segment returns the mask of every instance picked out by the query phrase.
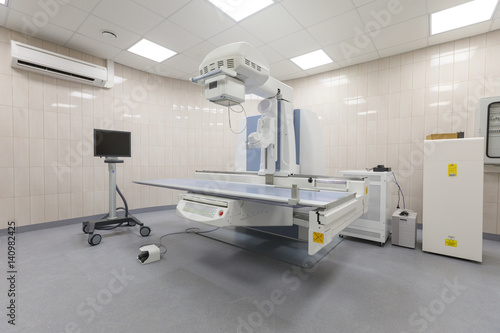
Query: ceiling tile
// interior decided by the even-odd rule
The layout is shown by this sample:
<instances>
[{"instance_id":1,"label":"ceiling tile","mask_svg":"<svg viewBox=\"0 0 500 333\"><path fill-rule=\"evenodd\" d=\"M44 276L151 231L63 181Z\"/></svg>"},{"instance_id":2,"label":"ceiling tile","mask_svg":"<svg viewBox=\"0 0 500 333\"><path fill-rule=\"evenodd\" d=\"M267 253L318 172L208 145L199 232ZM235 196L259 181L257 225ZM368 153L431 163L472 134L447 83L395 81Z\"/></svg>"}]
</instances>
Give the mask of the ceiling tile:
<instances>
[{"instance_id":1,"label":"ceiling tile","mask_svg":"<svg viewBox=\"0 0 500 333\"><path fill-rule=\"evenodd\" d=\"M184 54L193 59L199 61L200 65L206 55L212 51L216 48L216 46L210 43L206 42L203 42L183 52L183 54Z\"/></svg>"},{"instance_id":2,"label":"ceiling tile","mask_svg":"<svg viewBox=\"0 0 500 333\"><path fill-rule=\"evenodd\" d=\"M119 54L121 50L106 43L104 43L80 34L74 34L71 38L65 45L66 46L85 53L104 59L113 59Z\"/></svg>"},{"instance_id":3,"label":"ceiling tile","mask_svg":"<svg viewBox=\"0 0 500 333\"><path fill-rule=\"evenodd\" d=\"M270 75L273 77L282 77L291 75L296 73L303 72L303 70L289 60L283 60L283 61L275 63L271 66L270 71Z\"/></svg>"},{"instance_id":4,"label":"ceiling tile","mask_svg":"<svg viewBox=\"0 0 500 333\"><path fill-rule=\"evenodd\" d=\"M145 35L145 39L146 38L152 41L170 49L176 52L182 52L200 43L202 39L191 33L183 29L177 25L167 20L165 20L151 31Z\"/></svg>"},{"instance_id":5,"label":"ceiling tile","mask_svg":"<svg viewBox=\"0 0 500 333\"><path fill-rule=\"evenodd\" d=\"M301 72L299 72L292 74L284 76L280 79L282 81L293 80L295 79L307 77L307 73L303 71Z\"/></svg>"},{"instance_id":6,"label":"ceiling tile","mask_svg":"<svg viewBox=\"0 0 500 333\"><path fill-rule=\"evenodd\" d=\"M166 65L164 66L175 68L185 73L197 72L200 63L197 61L182 54L178 54L173 57L168 59L161 64L162 65ZM161 67L163 66L158 66Z\"/></svg>"},{"instance_id":7,"label":"ceiling tile","mask_svg":"<svg viewBox=\"0 0 500 333\"><path fill-rule=\"evenodd\" d=\"M0 24L1 26L5 26L6 24L6 19L8 15L8 11L9 11L8 7L2 6L0 6Z\"/></svg>"},{"instance_id":8,"label":"ceiling tile","mask_svg":"<svg viewBox=\"0 0 500 333\"><path fill-rule=\"evenodd\" d=\"M72 1L68 4L70 5L78 8L87 12L91 12L95 7L100 0L86 0L84 1Z\"/></svg>"},{"instance_id":9,"label":"ceiling tile","mask_svg":"<svg viewBox=\"0 0 500 333\"><path fill-rule=\"evenodd\" d=\"M186 30L196 35L205 40L210 38L234 25L235 21L214 6L203 0L193 0L169 18L170 20Z\"/></svg>"},{"instance_id":10,"label":"ceiling tile","mask_svg":"<svg viewBox=\"0 0 500 333\"><path fill-rule=\"evenodd\" d=\"M494 11L493 18L500 18L500 6L497 6L496 10Z\"/></svg>"},{"instance_id":11,"label":"ceiling tile","mask_svg":"<svg viewBox=\"0 0 500 333\"><path fill-rule=\"evenodd\" d=\"M328 45L355 37L358 31L362 32L364 28L364 25L360 19L356 10L353 10L308 28L307 29L316 40L323 46Z\"/></svg>"},{"instance_id":12,"label":"ceiling tile","mask_svg":"<svg viewBox=\"0 0 500 333\"><path fill-rule=\"evenodd\" d=\"M388 27L380 30L375 33L371 33L373 42L378 50L395 46L399 44L404 44L424 38L428 37L429 33L428 15L424 15L417 18L397 24Z\"/></svg>"},{"instance_id":13,"label":"ceiling tile","mask_svg":"<svg viewBox=\"0 0 500 333\"><path fill-rule=\"evenodd\" d=\"M379 58L379 53L377 52L370 52L359 55L359 56L341 60L338 63L339 67L346 67L351 66L362 63L368 62Z\"/></svg>"},{"instance_id":14,"label":"ceiling tile","mask_svg":"<svg viewBox=\"0 0 500 333\"><path fill-rule=\"evenodd\" d=\"M161 22L163 18L147 9L130 0L121 0L118 5L117 0L101 0L92 13L101 18L117 25L123 28L141 35L149 31ZM120 7L118 11L117 5Z\"/></svg>"},{"instance_id":15,"label":"ceiling tile","mask_svg":"<svg viewBox=\"0 0 500 333\"><path fill-rule=\"evenodd\" d=\"M361 18L365 23L365 28L367 32L376 30L414 18L419 16L426 15L426 6L425 1L403 0L399 0L395 3L394 0L377 0L359 8L358 11Z\"/></svg>"},{"instance_id":16,"label":"ceiling tile","mask_svg":"<svg viewBox=\"0 0 500 333\"><path fill-rule=\"evenodd\" d=\"M262 54L263 57L267 60L268 64L271 64L285 60L285 57L276 52L273 48L268 45L264 45L262 46L257 48L258 52Z\"/></svg>"},{"instance_id":17,"label":"ceiling tile","mask_svg":"<svg viewBox=\"0 0 500 333\"><path fill-rule=\"evenodd\" d=\"M73 36L73 32L52 24L48 24L42 28L41 28L36 36L37 38L61 45L65 45L69 39Z\"/></svg>"},{"instance_id":18,"label":"ceiling tile","mask_svg":"<svg viewBox=\"0 0 500 333\"><path fill-rule=\"evenodd\" d=\"M375 0L353 0L354 5L357 7L358 7L368 4L366 3L370 3L374 1Z\"/></svg>"},{"instance_id":19,"label":"ceiling tile","mask_svg":"<svg viewBox=\"0 0 500 333\"><path fill-rule=\"evenodd\" d=\"M58 44L64 45L73 34L73 32L51 24L49 23L39 26L32 25L31 22L25 21L26 15L13 10L11 10L7 18L6 27L12 30L21 32L27 35L44 40Z\"/></svg>"},{"instance_id":20,"label":"ceiling tile","mask_svg":"<svg viewBox=\"0 0 500 333\"><path fill-rule=\"evenodd\" d=\"M275 51L283 56L288 59L294 57L301 55L321 49L321 47L318 42L315 41L307 31L303 30L297 32L283 38L277 40L269 44Z\"/></svg>"},{"instance_id":21,"label":"ceiling tile","mask_svg":"<svg viewBox=\"0 0 500 333\"><path fill-rule=\"evenodd\" d=\"M427 9L429 13L433 13L436 12L449 8L460 5L467 2L472 1L470 0L438 0L440 1L432 0L427 0Z\"/></svg>"},{"instance_id":22,"label":"ceiling tile","mask_svg":"<svg viewBox=\"0 0 500 333\"><path fill-rule=\"evenodd\" d=\"M250 32L266 43L268 43L298 31L302 29L301 25L280 5L272 5L244 20L239 23L244 29Z\"/></svg>"},{"instance_id":23,"label":"ceiling tile","mask_svg":"<svg viewBox=\"0 0 500 333\"><path fill-rule=\"evenodd\" d=\"M117 62L141 70L153 71L157 67L164 75L183 79L198 74L197 68L207 54L217 47L236 41L245 41L256 47L271 65L271 71L277 79L302 77L340 66L345 66L423 47L470 37L500 28L500 5L492 20L460 29L429 37L429 13L459 5L471 0L348 0L341 1L313 0L276 0L274 4L237 23L206 0L94 0L78 1L58 0L11 0L9 7L0 7L0 25L21 33L105 59L111 58ZM125 50L138 40L145 37L175 51L179 54L159 65L155 62L130 53ZM336 63L306 71L294 67L288 58L319 49L323 49ZM119 36L117 40L104 40L100 31L105 29L111 30ZM390 13L390 3L399 4L402 9L401 13ZM367 25L372 28L370 32L365 31ZM227 0L235 4L241 0ZM376 25L384 28L376 30Z\"/></svg>"},{"instance_id":24,"label":"ceiling tile","mask_svg":"<svg viewBox=\"0 0 500 333\"><path fill-rule=\"evenodd\" d=\"M302 26L307 27L318 23L332 17L339 15L355 8L350 1L335 1L313 0L306 1L302 0L286 0L281 3L295 18Z\"/></svg>"},{"instance_id":25,"label":"ceiling tile","mask_svg":"<svg viewBox=\"0 0 500 333\"><path fill-rule=\"evenodd\" d=\"M132 0L140 5L145 7L150 10L165 18L167 18L173 14L181 8L190 2L192 0L150 0L146 1L142 0Z\"/></svg>"},{"instance_id":26,"label":"ceiling tile","mask_svg":"<svg viewBox=\"0 0 500 333\"><path fill-rule=\"evenodd\" d=\"M323 49L334 61L347 60L351 58L355 58L361 56L365 54L371 53L376 51L376 49L368 35L359 35L355 39L351 39L323 47Z\"/></svg>"},{"instance_id":27,"label":"ceiling tile","mask_svg":"<svg viewBox=\"0 0 500 333\"><path fill-rule=\"evenodd\" d=\"M118 26L93 15L89 15L89 16L77 31L77 33L102 42L110 45L116 47L123 49L127 49L141 39L141 36L134 33L128 30L122 28ZM107 38L102 35L103 30L111 31L117 35L116 39Z\"/></svg>"},{"instance_id":28,"label":"ceiling tile","mask_svg":"<svg viewBox=\"0 0 500 333\"><path fill-rule=\"evenodd\" d=\"M158 64L154 61L140 56L127 51L123 51L116 56L112 59L116 62L126 66L145 71L149 69Z\"/></svg>"},{"instance_id":29,"label":"ceiling tile","mask_svg":"<svg viewBox=\"0 0 500 333\"><path fill-rule=\"evenodd\" d=\"M236 25L228 29L209 39L208 41L214 45L221 46L226 44L240 41L244 41L256 47L260 46L264 43L262 41L238 25Z\"/></svg>"},{"instance_id":30,"label":"ceiling tile","mask_svg":"<svg viewBox=\"0 0 500 333\"><path fill-rule=\"evenodd\" d=\"M428 38L424 38L408 43L402 44L377 51L381 57L386 57L399 54L405 53L414 50L420 49L428 46Z\"/></svg>"},{"instance_id":31,"label":"ceiling tile","mask_svg":"<svg viewBox=\"0 0 500 333\"><path fill-rule=\"evenodd\" d=\"M325 72L334 70L339 68L339 64L335 63L332 63L321 66L316 67L305 71L308 75L313 75Z\"/></svg>"},{"instance_id":32,"label":"ceiling tile","mask_svg":"<svg viewBox=\"0 0 500 333\"><path fill-rule=\"evenodd\" d=\"M75 7L64 4L64 2L55 2L47 3L42 1L36 2L36 5L27 6L23 1L11 1L9 6L12 9L24 15L22 19L25 25L33 25L38 28L42 28L48 24L52 24L63 27L67 30L76 30L80 24L84 21L88 14L88 13Z\"/></svg>"}]
</instances>

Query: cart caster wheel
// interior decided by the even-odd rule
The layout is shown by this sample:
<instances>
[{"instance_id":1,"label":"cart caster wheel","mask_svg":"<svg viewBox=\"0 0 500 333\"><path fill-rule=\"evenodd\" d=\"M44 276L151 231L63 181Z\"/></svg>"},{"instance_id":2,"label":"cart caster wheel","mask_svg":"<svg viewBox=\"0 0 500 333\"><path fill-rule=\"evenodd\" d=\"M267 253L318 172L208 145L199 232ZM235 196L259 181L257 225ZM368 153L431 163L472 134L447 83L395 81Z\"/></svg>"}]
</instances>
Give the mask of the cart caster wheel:
<instances>
[{"instance_id":1,"label":"cart caster wheel","mask_svg":"<svg viewBox=\"0 0 500 333\"><path fill-rule=\"evenodd\" d=\"M94 234L88 239L88 243L92 246L98 245L101 241L102 237L100 234Z\"/></svg>"},{"instance_id":2,"label":"cart caster wheel","mask_svg":"<svg viewBox=\"0 0 500 333\"><path fill-rule=\"evenodd\" d=\"M140 229L140 232L141 236L145 237L150 235L151 231L151 229L150 228L146 226L142 226Z\"/></svg>"},{"instance_id":3,"label":"cart caster wheel","mask_svg":"<svg viewBox=\"0 0 500 333\"><path fill-rule=\"evenodd\" d=\"M82 231L86 234L90 233L89 232L89 226L87 224L83 224L82 227Z\"/></svg>"},{"instance_id":4,"label":"cart caster wheel","mask_svg":"<svg viewBox=\"0 0 500 333\"><path fill-rule=\"evenodd\" d=\"M339 234L339 237L341 238L345 237L341 234Z\"/></svg>"}]
</instances>

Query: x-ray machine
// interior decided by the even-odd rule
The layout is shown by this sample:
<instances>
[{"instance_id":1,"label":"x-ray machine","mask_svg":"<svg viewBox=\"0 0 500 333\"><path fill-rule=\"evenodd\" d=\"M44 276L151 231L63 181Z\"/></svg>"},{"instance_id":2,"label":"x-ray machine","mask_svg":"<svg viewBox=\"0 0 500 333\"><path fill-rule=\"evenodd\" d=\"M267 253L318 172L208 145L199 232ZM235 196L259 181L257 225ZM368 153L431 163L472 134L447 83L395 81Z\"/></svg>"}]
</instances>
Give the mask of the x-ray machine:
<instances>
[{"instance_id":1,"label":"x-ray machine","mask_svg":"<svg viewBox=\"0 0 500 333\"><path fill-rule=\"evenodd\" d=\"M316 114L307 110L293 110L293 88L270 76L268 63L257 50L247 43L239 42L217 48L206 56L199 68L200 75L190 80L205 87L205 97L212 102L230 108L245 102L245 94L254 94L263 98L258 105L260 115L247 118L246 130L242 132L238 140L236 156L237 172L220 172L196 171L194 179L171 179L140 181L136 183L188 191L180 195L177 207L178 216L217 227L238 226L253 227L298 226L298 239L308 241L308 255L313 255L329 244L337 233L368 211L368 180L363 178L336 178L325 176L324 150L320 122Z\"/></svg>"}]
</instances>

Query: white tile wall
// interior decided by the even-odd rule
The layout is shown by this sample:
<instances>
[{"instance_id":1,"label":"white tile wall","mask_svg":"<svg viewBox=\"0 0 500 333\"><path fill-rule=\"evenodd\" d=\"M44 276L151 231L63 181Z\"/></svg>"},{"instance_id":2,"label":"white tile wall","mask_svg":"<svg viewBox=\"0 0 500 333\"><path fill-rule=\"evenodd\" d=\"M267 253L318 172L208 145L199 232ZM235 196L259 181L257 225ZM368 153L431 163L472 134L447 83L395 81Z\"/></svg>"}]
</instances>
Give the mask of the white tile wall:
<instances>
[{"instance_id":1,"label":"white tile wall","mask_svg":"<svg viewBox=\"0 0 500 333\"><path fill-rule=\"evenodd\" d=\"M132 131L133 158L125 158L125 163L118 168L117 182L126 197L131 208L136 208L174 204L176 199L170 190L156 189L132 184L133 180L174 177L191 177L195 170L232 170L236 137L228 129L227 111L205 101L201 87L189 83L157 76L115 64L115 73L120 78L113 89L101 89L13 69L9 66L1 66L0 77L0 216L0 229L6 228L9 219L16 219L19 226L104 213L108 211L108 172L103 160L93 157L93 128L101 128ZM29 40L6 29L0 29L5 39L0 42L0 59L10 59L10 38L37 45L55 48L52 44L33 39ZM103 61L62 47L57 47L58 51L98 64ZM232 114L232 126L238 126L241 116ZM254 99L246 103L248 114L256 103Z\"/></svg>"},{"instance_id":2,"label":"white tile wall","mask_svg":"<svg viewBox=\"0 0 500 333\"><path fill-rule=\"evenodd\" d=\"M108 198L107 170L102 160L93 157L92 128L106 128L132 131L132 158L125 158L125 163L118 168L117 181L131 208L173 204L177 201L174 191L138 186L131 181L152 178L191 177L195 170L233 170L236 136L230 131L227 110L204 100L202 88L187 82L153 75L115 64L115 73L120 79L113 89L102 89L56 79L1 66L0 79L0 229L5 228L9 219L17 219L18 226L103 213L107 212ZM316 111L321 118L325 137L328 174L335 175L343 169L363 169L382 163L392 167L405 194L406 206L422 214L422 182L423 140L426 135L438 132L463 130L469 138L473 135L475 106L479 97L500 95L500 68L497 59L500 48L500 34L493 32L304 78L286 82L294 88L294 106ZM500 234L500 179L498 174L485 174L484 213L484 231ZM34 39L29 40L6 29L0 29L0 60L9 58L11 38L43 47L55 48L53 44ZM56 47L60 52L96 63L103 61L63 47ZM252 97L245 105L248 115L254 114L258 99ZM231 124L237 128L242 115L232 114ZM393 188L393 200L397 201L397 192Z\"/></svg>"},{"instance_id":3,"label":"white tile wall","mask_svg":"<svg viewBox=\"0 0 500 333\"><path fill-rule=\"evenodd\" d=\"M426 135L436 133L464 131L467 137L474 136L475 107L479 98L500 95L500 65L495 59L500 51L500 33L492 32L383 59L288 82L294 89L295 96L294 105L317 111L324 120L329 119L325 127L330 129L330 137L335 139L326 141L327 166L329 174L336 175L340 170L370 168L377 164L390 165L395 172L405 195L407 208L416 210L421 216L422 202L422 183L423 141ZM498 174L485 174L484 213L484 232L500 233L500 180ZM364 105L358 104L356 108L344 103L345 96L367 101ZM310 98L311 92L323 90L329 85L321 98ZM360 114L367 112L364 117L354 116L356 112ZM396 201L398 192L393 192Z\"/></svg>"}]
</instances>

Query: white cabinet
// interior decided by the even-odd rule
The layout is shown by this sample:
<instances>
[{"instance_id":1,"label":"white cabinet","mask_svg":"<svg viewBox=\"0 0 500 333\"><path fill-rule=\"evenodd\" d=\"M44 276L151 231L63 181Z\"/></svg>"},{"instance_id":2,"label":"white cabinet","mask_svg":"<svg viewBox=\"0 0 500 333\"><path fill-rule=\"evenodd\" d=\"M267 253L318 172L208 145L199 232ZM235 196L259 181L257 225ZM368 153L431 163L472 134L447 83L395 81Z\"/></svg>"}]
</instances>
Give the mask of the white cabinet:
<instances>
[{"instance_id":1,"label":"white cabinet","mask_svg":"<svg viewBox=\"0 0 500 333\"><path fill-rule=\"evenodd\" d=\"M385 243L390 233L390 227L392 215L395 209L391 204L389 186L391 182L392 172L359 171L341 171L339 176L348 177L367 177L369 180L369 199L368 212L351 224L341 232L341 235L365 239L378 242L381 244Z\"/></svg>"},{"instance_id":2,"label":"white cabinet","mask_svg":"<svg viewBox=\"0 0 500 333\"><path fill-rule=\"evenodd\" d=\"M422 241L423 251L430 252L482 262L483 195L484 143L483 138L470 138L468 139L436 140L425 140L424 149L423 192L423 213L422 220L423 226Z\"/></svg>"}]
</instances>

